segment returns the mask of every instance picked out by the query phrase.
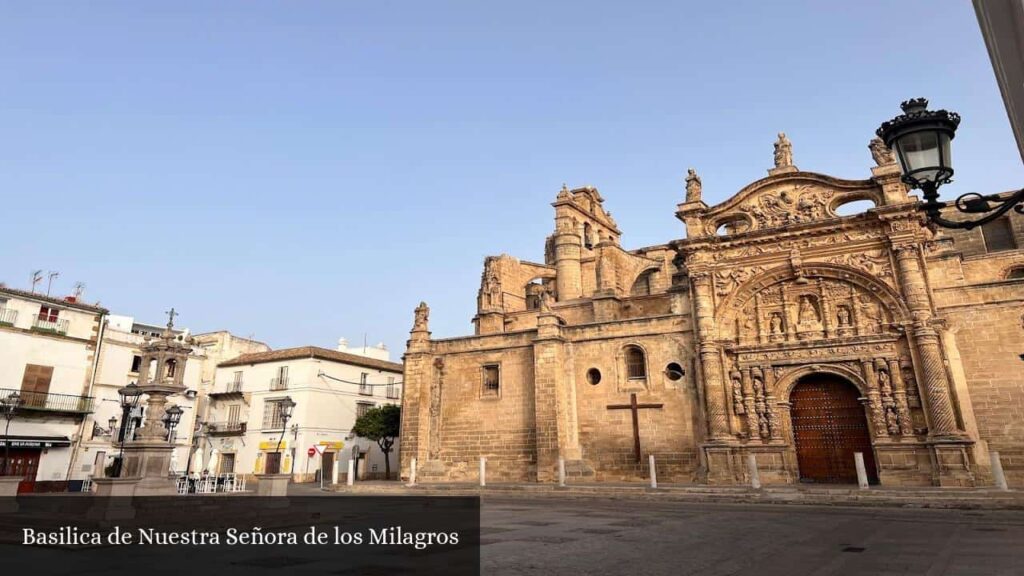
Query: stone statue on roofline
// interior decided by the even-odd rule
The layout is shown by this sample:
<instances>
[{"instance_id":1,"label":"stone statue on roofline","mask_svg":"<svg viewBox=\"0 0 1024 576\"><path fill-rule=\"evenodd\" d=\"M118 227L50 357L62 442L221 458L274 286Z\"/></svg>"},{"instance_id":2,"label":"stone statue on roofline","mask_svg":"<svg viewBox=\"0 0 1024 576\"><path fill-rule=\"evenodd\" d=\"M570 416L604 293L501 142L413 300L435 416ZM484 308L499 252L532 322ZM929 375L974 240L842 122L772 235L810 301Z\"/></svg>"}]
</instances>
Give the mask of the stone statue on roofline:
<instances>
[{"instance_id":1,"label":"stone statue on roofline","mask_svg":"<svg viewBox=\"0 0 1024 576\"><path fill-rule=\"evenodd\" d=\"M421 301L421 303L416 307L413 331L427 331L428 329L429 308L426 303Z\"/></svg>"},{"instance_id":2,"label":"stone statue on roofline","mask_svg":"<svg viewBox=\"0 0 1024 576\"><path fill-rule=\"evenodd\" d=\"M890 148L877 136L871 140L868 146L874 160L878 166L882 166L894 163L896 160Z\"/></svg>"},{"instance_id":3,"label":"stone statue on roofline","mask_svg":"<svg viewBox=\"0 0 1024 576\"><path fill-rule=\"evenodd\" d=\"M702 182L700 177L693 168L689 168L686 180L686 203L701 201L702 187Z\"/></svg>"},{"instance_id":4,"label":"stone statue on roofline","mask_svg":"<svg viewBox=\"0 0 1024 576\"><path fill-rule=\"evenodd\" d=\"M774 162L776 168L784 168L793 166L792 144L784 132L778 132L778 139L774 145Z\"/></svg>"}]
</instances>

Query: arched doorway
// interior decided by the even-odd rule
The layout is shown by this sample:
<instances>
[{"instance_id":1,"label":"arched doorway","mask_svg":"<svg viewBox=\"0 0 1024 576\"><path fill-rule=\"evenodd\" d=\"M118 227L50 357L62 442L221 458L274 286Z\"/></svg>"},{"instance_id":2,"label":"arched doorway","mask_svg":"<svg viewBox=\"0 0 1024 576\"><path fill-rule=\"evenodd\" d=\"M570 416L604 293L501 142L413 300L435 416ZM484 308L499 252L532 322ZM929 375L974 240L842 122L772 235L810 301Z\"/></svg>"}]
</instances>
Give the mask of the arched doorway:
<instances>
[{"instance_id":1,"label":"arched doorway","mask_svg":"<svg viewBox=\"0 0 1024 576\"><path fill-rule=\"evenodd\" d=\"M857 483L854 452L863 452L869 482L877 484L877 474L865 412L859 400L859 393L855 386L838 376L827 374L811 374L800 379L790 395L792 426L801 481L819 483Z\"/></svg>"}]
</instances>

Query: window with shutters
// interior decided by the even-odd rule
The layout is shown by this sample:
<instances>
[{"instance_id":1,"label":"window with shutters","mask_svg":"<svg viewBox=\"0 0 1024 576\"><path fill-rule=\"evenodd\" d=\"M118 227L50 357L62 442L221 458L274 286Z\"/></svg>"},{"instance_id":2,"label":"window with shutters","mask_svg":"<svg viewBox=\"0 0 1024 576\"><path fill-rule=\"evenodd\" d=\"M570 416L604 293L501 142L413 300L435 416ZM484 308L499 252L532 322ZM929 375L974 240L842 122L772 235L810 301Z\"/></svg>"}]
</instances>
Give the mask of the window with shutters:
<instances>
[{"instance_id":1,"label":"window with shutters","mask_svg":"<svg viewBox=\"0 0 1024 576\"><path fill-rule=\"evenodd\" d=\"M1003 217L984 224L981 227L984 240L987 252L993 252L1009 250L1013 250L1017 248L1009 218Z\"/></svg>"},{"instance_id":2,"label":"window with shutters","mask_svg":"<svg viewBox=\"0 0 1024 576\"><path fill-rule=\"evenodd\" d=\"M646 379L647 374L645 354L642 349L637 346L628 346L625 350L625 357L627 378L631 380L639 380Z\"/></svg>"},{"instance_id":3,"label":"window with shutters","mask_svg":"<svg viewBox=\"0 0 1024 576\"><path fill-rule=\"evenodd\" d=\"M45 406L45 395L48 395L53 373L53 367L33 364L26 364L21 385L21 390L23 398L23 402L27 405L32 405L33 402L42 402Z\"/></svg>"},{"instance_id":4,"label":"window with shutters","mask_svg":"<svg viewBox=\"0 0 1024 576\"><path fill-rule=\"evenodd\" d=\"M283 411L282 406L283 399L279 400L267 400L264 405L263 421L262 428L265 430L275 430L284 428L285 422L282 415Z\"/></svg>"},{"instance_id":5,"label":"window with shutters","mask_svg":"<svg viewBox=\"0 0 1024 576\"><path fill-rule=\"evenodd\" d=\"M240 414L240 405L230 405L228 408L228 424L237 424L239 420Z\"/></svg>"},{"instance_id":6,"label":"window with shutters","mask_svg":"<svg viewBox=\"0 0 1024 576\"><path fill-rule=\"evenodd\" d=\"M59 309L46 306L41 306L40 311L38 315L38 319L47 322L56 322L58 319L60 310Z\"/></svg>"}]
</instances>

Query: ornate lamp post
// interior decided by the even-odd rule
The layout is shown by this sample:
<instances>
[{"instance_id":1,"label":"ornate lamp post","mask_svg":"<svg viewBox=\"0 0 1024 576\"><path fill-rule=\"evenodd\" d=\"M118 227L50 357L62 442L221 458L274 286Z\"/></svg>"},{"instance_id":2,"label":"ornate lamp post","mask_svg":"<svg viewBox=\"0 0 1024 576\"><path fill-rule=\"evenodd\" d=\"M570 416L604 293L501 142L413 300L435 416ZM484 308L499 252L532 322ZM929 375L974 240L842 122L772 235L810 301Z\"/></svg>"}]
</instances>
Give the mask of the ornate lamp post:
<instances>
[{"instance_id":1,"label":"ornate lamp post","mask_svg":"<svg viewBox=\"0 0 1024 576\"><path fill-rule=\"evenodd\" d=\"M997 194L987 195L968 193L959 196L952 204L959 212L966 214L983 214L979 219L960 221L949 220L942 217L941 210L951 205L939 200L938 187L950 182L954 172L951 163L951 141L960 122L959 114L943 110L931 111L927 109L928 99L916 98L901 103L903 114L883 123L876 133L896 155L902 171L902 180L912 188L922 190L924 201L921 208L927 215L929 221L941 227L971 229L995 219L1012 209L1024 215L1024 188L1006 197Z\"/></svg>"},{"instance_id":2,"label":"ornate lamp post","mask_svg":"<svg viewBox=\"0 0 1024 576\"><path fill-rule=\"evenodd\" d=\"M122 412L121 424L118 436L120 446L119 455L114 476L120 478L123 467L124 453L124 445L127 439L128 425L131 416L131 412L137 407L141 398L142 392L138 385L134 381L118 390ZM114 417L110 421L113 430Z\"/></svg>"},{"instance_id":3,"label":"ornate lamp post","mask_svg":"<svg viewBox=\"0 0 1024 576\"><path fill-rule=\"evenodd\" d=\"M278 469L275 473L280 473L280 448L283 437L287 429L287 424L291 417L294 408L296 404L290 397L286 397L285 399L279 402L280 413L280 417L282 421L282 431L275 449L275 453L277 456Z\"/></svg>"},{"instance_id":4,"label":"ornate lamp post","mask_svg":"<svg viewBox=\"0 0 1024 576\"><path fill-rule=\"evenodd\" d=\"M11 421L13 420L16 409L22 402L19 392L13 392L5 398L0 399L0 409L6 421L4 451L4 466L0 476L7 476L10 469L10 459L9 455L10 449L10 442L9 434Z\"/></svg>"},{"instance_id":5,"label":"ornate lamp post","mask_svg":"<svg viewBox=\"0 0 1024 576\"><path fill-rule=\"evenodd\" d=\"M169 443L173 443L174 435L174 430L179 423L184 410L177 405L173 405L166 409L162 420L167 431L167 440Z\"/></svg>"}]
</instances>

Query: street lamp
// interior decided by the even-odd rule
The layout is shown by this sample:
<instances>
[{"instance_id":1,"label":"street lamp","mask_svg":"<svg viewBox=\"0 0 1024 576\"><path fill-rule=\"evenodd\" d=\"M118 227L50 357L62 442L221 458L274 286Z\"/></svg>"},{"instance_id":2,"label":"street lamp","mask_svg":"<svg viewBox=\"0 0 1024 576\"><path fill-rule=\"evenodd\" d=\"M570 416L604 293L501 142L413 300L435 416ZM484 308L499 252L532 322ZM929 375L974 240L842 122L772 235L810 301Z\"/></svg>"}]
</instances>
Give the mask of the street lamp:
<instances>
[{"instance_id":1,"label":"street lamp","mask_svg":"<svg viewBox=\"0 0 1024 576\"><path fill-rule=\"evenodd\" d=\"M275 451L278 469L275 473L280 473L280 446L287 428L288 421L291 417L294 408L296 404L290 397L286 397L285 399L279 402L279 415L282 421L282 431L277 444Z\"/></svg>"},{"instance_id":2,"label":"street lamp","mask_svg":"<svg viewBox=\"0 0 1024 576\"><path fill-rule=\"evenodd\" d=\"M902 180L912 188L922 190L924 201L921 207L931 223L947 228L970 229L994 220L1012 208L1024 215L1024 188L1007 197L996 194L984 195L972 192L961 195L952 204L959 212L967 214L985 214L977 220L953 221L941 217L941 210L951 204L938 200L938 187L950 182L954 172L951 162L951 141L960 122L960 115L944 110L931 111L927 109L928 100L922 97L901 102L902 114L882 124L876 133L896 155L902 172Z\"/></svg>"},{"instance_id":3,"label":"street lamp","mask_svg":"<svg viewBox=\"0 0 1024 576\"><path fill-rule=\"evenodd\" d=\"M126 442L127 426L130 416L131 411L137 407L143 393L136 383L132 382L126 386L119 389L118 392L122 409L122 416L119 434L120 450L114 477L120 477L123 466L124 443Z\"/></svg>"},{"instance_id":4,"label":"street lamp","mask_svg":"<svg viewBox=\"0 0 1024 576\"><path fill-rule=\"evenodd\" d=\"M13 420L16 409L22 402L21 395L17 392L13 392L5 398L0 400L0 408L6 421L4 444L4 467L0 475L7 476L10 469L10 459L9 455L11 439L9 434L11 421Z\"/></svg>"},{"instance_id":5,"label":"street lamp","mask_svg":"<svg viewBox=\"0 0 1024 576\"><path fill-rule=\"evenodd\" d=\"M162 420L168 432L168 442L173 442L173 434L174 430L179 423L184 410L177 405L173 405L166 409Z\"/></svg>"}]
</instances>

